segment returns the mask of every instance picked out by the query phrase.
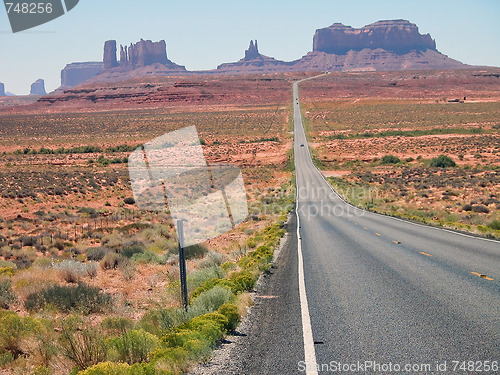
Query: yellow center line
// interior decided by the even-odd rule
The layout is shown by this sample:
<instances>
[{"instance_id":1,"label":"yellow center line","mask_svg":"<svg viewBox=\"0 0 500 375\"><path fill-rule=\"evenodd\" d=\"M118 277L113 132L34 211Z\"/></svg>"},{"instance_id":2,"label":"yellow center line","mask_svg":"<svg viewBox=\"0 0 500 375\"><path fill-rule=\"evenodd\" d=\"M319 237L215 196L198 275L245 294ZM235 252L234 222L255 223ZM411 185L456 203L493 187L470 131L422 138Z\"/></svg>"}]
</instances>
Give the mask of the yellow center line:
<instances>
[{"instance_id":1,"label":"yellow center line","mask_svg":"<svg viewBox=\"0 0 500 375\"><path fill-rule=\"evenodd\" d=\"M380 236L382 235L378 233L374 233L378 236Z\"/></svg>"},{"instance_id":2,"label":"yellow center line","mask_svg":"<svg viewBox=\"0 0 500 375\"><path fill-rule=\"evenodd\" d=\"M367 227L363 227L363 229L367 230Z\"/></svg>"},{"instance_id":3,"label":"yellow center line","mask_svg":"<svg viewBox=\"0 0 500 375\"><path fill-rule=\"evenodd\" d=\"M396 244L402 244L400 243L402 242L398 241L393 240L392 242Z\"/></svg>"},{"instance_id":4,"label":"yellow center line","mask_svg":"<svg viewBox=\"0 0 500 375\"><path fill-rule=\"evenodd\" d=\"M485 279L488 280L493 281L494 279L487 276L483 274L481 274L477 272L471 272L471 274L472 274Z\"/></svg>"},{"instance_id":5,"label":"yellow center line","mask_svg":"<svg viewBox=\"0 0 500 375\"><path fill-rule=\"evenodd\" d=\"M422 254L426 256L432 257L431 256L433 255L423 252L419 252Z\"/></svg>"}]
</instances>

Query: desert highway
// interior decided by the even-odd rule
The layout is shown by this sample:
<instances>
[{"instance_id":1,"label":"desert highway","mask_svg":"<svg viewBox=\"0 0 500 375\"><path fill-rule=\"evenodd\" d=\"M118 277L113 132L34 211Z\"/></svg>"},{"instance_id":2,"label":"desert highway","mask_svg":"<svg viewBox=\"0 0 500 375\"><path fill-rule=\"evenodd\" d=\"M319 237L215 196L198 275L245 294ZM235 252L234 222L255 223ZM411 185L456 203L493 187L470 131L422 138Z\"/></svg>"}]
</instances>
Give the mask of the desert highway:
<instances>
[{"instance_id":1,"label":"desert highway","mask_svg":"<svg viewBox=\"0 0 500 375\"><path fill-rule=\"evenodd\" d=\"M296 173L296 215L288 222L289 239L278 257L275 270L261 289L249 322L240 329L244 337L228 345L229 354L219 356L199 374L277 374L367 373L460 374L487 373L500 374L491 363L500 362L500 242L429 227L356 209L339 198L313 164L303 126L299 103L299 82L293 85L294 121L294 146Z\"/></svg>"},{"instance_id":2,"label":"desert highway","mask_svg":"<svg viewBox=\"0 0 500 375\"><path fill-rule=\"evenodd\" d=\"M293 87L295 136L294 145L300 244L307 302L312 337L308 336L306 318L303 313L305 357L316 361L320 365L336 361L348 364L367 361L375 361L380 364L431 364L435 373L436 363L447 361L447 371L451 371L456 361L500 361L500 242L476 238L412 223L363 211L346 204L334 193L312 162L303 126L299 103L298 82ZM419 373L429 373L425 368ZM305 302L301 296L302 307Z\"/></svg>"}]
</instances>

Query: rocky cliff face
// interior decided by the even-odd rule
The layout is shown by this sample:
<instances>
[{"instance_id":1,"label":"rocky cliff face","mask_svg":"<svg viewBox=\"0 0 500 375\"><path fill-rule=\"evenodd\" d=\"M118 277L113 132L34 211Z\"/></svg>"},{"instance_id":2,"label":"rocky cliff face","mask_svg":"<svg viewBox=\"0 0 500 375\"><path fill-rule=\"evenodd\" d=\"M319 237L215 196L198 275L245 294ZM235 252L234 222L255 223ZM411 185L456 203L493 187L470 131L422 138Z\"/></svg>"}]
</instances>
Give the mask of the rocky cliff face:
<instances>
[{"instance_id":1,"label":"rocky cliff face","mask_svg":"<svg viewBox=\"0 0 500 375\"><path fill-rule=\"evenodd\" d=\"M118 66L117 57L117 52L116 41L114 40L109 40L105 42L104 47L103 61L104 69L111 69Z\"/></svg>"},{"instance_id":2,"label":"rocky cliff face","mask_svg":"<svg viewBox=\"0 0 500 375\"><path fill-rule=\"evenodd\" d=\"M120 46L120 67L123 70L131 70L157 63L164 65L168 65L172 63L167 57L166 48L166 42L162 40L158 42L153 42L150 40L146 40L141 39L138 43L132 44L128 47Z\"/></svg>"},{"instance_id":3,"label":"rocky cliff face","mask_svg":"<svg viewBox=\"0 0 500 375\"><path fill-rule=\"evenodd\" d=\"M316 30L313 40L313 52L322 52L342 55L352 50L356 51L360 51L364 49L383 49L387 51L403 54L413 51L424 51L428 49L436 50L436 44L429 34L424 35L420 34L417 26L405 20L392 20L390 21L379 21L361 28L357 29L339 23L335 23L329 27Z\"/></svg>"},{"instance_id":4,"label":"rocky cliff face","mask_svg":"<svg viewBox=\"0 0 500 375\"><path fill-rule=\"evenodd\" d=\"M72 63L67 65L61 72L61 89L70 88L76 86L96 76L102 71L104 66L102 62L85 62L81 63Z\"/></svg>"},{"instance_id":5,"label":"rocky cliff face","mask_svg":"<svg viewBox=\"0 0 500 375\"><path fill-rule=\"evenodd\" d=\"M0 96L5 96L5 89L4 84L0 82Z\"/></svg>"},{"instance_id":6,"label":"rocky cliff face","mask_svg":"<svg viewBox=\"0 0 500 375\"><path fill-rule=\"evenodd\" d=\"M42 79L37 79L31 86L30 95L46 95L46 93L44 85L44 80Z\"/></svg>"}]
</instances>

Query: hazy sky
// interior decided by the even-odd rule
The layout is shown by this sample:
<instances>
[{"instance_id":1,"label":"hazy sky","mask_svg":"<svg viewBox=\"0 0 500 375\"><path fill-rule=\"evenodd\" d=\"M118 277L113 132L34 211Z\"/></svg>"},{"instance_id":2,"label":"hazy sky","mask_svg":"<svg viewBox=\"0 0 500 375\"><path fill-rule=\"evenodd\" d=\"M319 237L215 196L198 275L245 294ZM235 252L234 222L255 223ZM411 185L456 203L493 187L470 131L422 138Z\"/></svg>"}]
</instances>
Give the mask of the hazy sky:
<instances>
[{"instance_id":1,"label":"hazy sky","mask_svg":"<svg viewBox=\"0 0 500 375\"><path fill-rule=\"evenodd\" d=\"M28 94L32 82L39 78L45 79L47 92L60 86L60 71L68 62L101 61L104 40L115 39L118 44L129 44L140 39L166 40L168 58L190 70L212 69L221 63L236 61L242 58L250 39L258 39L260 53L287 61L298 59L311 50L314 30L340 22L357 28L381 19L406 19L416 24L422 33L430 33L437 43L438 51L468 64L500 66L500 0L331 0L298 1L294 0L256 0L252 1L206 0L80 0L79 4L64 16L33 29L15 34L11 31L5 9L0 6L0 81L5 83L6 90L18 94Z\"/></svg>"}]
</instances>

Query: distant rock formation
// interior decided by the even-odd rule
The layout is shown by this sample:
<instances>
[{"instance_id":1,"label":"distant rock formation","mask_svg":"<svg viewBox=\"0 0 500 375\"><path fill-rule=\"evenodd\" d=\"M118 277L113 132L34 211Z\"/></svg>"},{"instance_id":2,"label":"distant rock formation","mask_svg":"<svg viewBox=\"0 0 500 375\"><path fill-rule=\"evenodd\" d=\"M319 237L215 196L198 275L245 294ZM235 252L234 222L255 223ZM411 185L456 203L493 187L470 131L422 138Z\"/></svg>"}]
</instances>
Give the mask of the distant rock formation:
<instances>
[{"instance_id":1,"label":"distant rock formation","mask_svg":"<svg viewBox=\"0 0 500 375\"><path fill-rule=\"evenodd\" d=\"M104 69L111 69L118 66L117 57L117 50L116 41L114 40L109 40L105 42L104 46L104 50L103 61Z\"/></svg>"},{"instance_id":2,"label":"distant rock formation","mask_svg":"<svg viewBox=\"0 0 500 375\"><path fill-rule=\"evenodd\" d=\"M418 27L414 24L406 20L389 20L385 21L379 21L361 28L357 29L339 23L335 23L329 27L316 30L313 40L313 52L322 52L333 54L343 55L350 51L360 51L364 49L382 49L400 54L405 54L411 51L424 51L428 49L436 50L436 44L429 34L423 35L419 33Z\"/></svg>"},{"instance_id":3,"label":"distant rock formation","mask_svg":"<svg viewBox=\"0 0 500 375\"><path fill-rule=\"evenodd\" d=\"M44 81L43 79L37 79L31 86L30 95L45 95L47 94L45 90Z\"/></svg>"},{"instance_id":4,"label":"distant rock formation","mask_svg":"<svg viewBox=\"0 0 500 375\"><path fill-rule=\"evenodd\" d=\"M167 58L166 47L166 42L162 40L158 42L153 42L150 40L145 40L141 39L140 41L127 47L128 46L120 46L120 63L119 65L122 70L131 70L157 63L164 65L168 65L173 63Z\"/></svg>"},{"instance_id":5,"label":"distant rock formation","mask_svg":"<svg viewBox=\"0 0 500 375\"><path fill-rule=\"evenodd\" d=\"M70 88L78 85L94 77L100 73L103 69L104 65L102 62L83 62L81 63L73 63L66 65L64 69L61 72L61 89Z\"/></svg>"},{"instance_id":6,"label":"distant rock formation","mask_svg":"<svg viewBox=\"0 0 500 375\"><path fill-rule=\"evenodd\" d=\"M221 64L217 68L217 72L234 74L243 73L258 73L281 72L290 70L290 64L283 61L277 60L271 57L266 56L259 53L257 41L250 40L249 48L245 52L244 57L237 62Z\"/></svg>"},{"instance_id":7,"label":"distant rock formation","mask_svg":"<svg viewBox=\"0 0 500 375\"><path fill-rule=\"evenodd\" d=\"M336 23L329 27L316 30L313 40L313 51L299 59L291 62L284 62L259 54L256 42L251 41L249 48L245 52L245 57L237 62L222 64L217 68L218 72L232 74L285 72L298 71L374 71L467 68L468 66L441 54L436 48L436 44L429 34L421 35L416 25L404 20L395 20L391 21L379 21L358 29Z\"/></svg>"},{"instance_id":8,"label":"distant rock formation","mask_svg":"<svg viewBox=\"0 0 500 375\"><path fill-rule=\"evenodd\" d=\"M246 60L246 61L261 57L260 52L259 54L257 40L255 40L255 44L252 39L250 42L249 48L245 51L245 55L244 60Z\"/></svg>"},{"instance_id":9,"label":"distant rock formation","mask_svg":"<svg viewBox=\"0 0 500 375\"><path fill-rule=\"evenodd\" d=\"M0 96L4 96L6 95L5 92L5 88L4 83L1 83L0 81Z\"/></svg>"}]
</instances>

